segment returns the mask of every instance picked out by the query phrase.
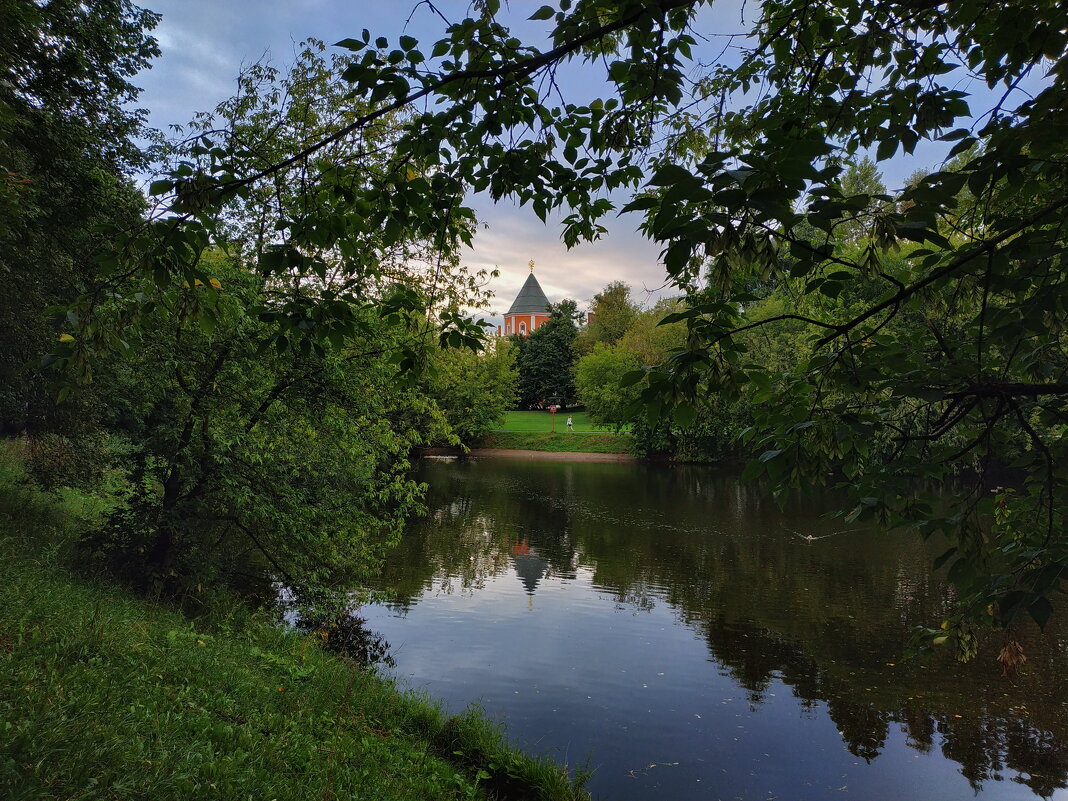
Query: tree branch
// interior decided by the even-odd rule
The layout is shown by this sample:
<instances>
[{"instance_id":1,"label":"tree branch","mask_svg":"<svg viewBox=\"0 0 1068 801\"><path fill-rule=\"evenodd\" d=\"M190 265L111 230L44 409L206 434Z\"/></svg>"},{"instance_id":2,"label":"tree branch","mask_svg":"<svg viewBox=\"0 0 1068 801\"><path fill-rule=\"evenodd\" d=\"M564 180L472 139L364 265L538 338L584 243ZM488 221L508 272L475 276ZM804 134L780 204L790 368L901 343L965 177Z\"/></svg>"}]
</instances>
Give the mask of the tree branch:
<instances>
[{"instance_id":1,"label":"tree branch","mask_svg":"<svg viewBox=\"0 0 1068 801\"><path fill-rule=\"evenodd\" d=\"M587 44L623 29L645 16L657 10L662 14L680 8L699 4L702 0L661 0L661 2L643 7L626 17L604 24L573 40L533 57L492 68L479 70L463 70L455 72L358 118L352 123L288 158L245 178L219 185L219 189L227 192L249 184L285 169L295 163L361 129L377 119L399 110L450 85L473 79L504 78L514 75L521 77L530 74L579 50Z\"/></svg>"},{"instance_id":2,"label":"tree branch","mask_svg":"<svg viewBox=\"0 0 1068 801\"><path fill-rule=\"evenodd\" d=\"M846 323L835 326L835 332L824 337L816 343L815 348L823 347L838 337L850 331L882 311L899 304L922 289L951 274L978 257L993 251L1000 245L1045 217L1068 206L1068 196L1046 206L1008 229L946 265L933 271L926 277L900 290L889 298L875 305Z\"/></svg>"}]
</instances>

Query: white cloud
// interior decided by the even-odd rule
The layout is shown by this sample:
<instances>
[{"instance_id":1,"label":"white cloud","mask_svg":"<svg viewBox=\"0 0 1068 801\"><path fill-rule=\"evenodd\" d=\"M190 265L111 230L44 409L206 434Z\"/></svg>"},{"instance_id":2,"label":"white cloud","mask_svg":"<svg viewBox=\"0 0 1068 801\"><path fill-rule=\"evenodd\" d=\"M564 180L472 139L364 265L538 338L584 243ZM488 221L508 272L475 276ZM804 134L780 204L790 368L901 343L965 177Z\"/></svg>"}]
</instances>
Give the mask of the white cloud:
<instances>
[{"instance_id":1,"label":"white cloud","mask_svg":"<svg viewBox=\"0 0 1068 801\"><path fill-rule=\"evenodd\" d=\"M664 281L664 272L659 260L659 248L633 230L639 219L632 215L607 221L608 236L593 243L585 243L568 250L560 239L560 223L543 225L529 209L501 204L479 210L480 218L489 226L476 234L472 250L462 258L471 268L500 269L501 276L490 285L497 297L491 309L499 315L507 308L529 273L528 262L533 259L538 280L551 302L573 297L581 303L589 300L610 281L621 280L632 286L635 301L650 303L664 293L657 291Z\"/></svg>"}]
</instances>

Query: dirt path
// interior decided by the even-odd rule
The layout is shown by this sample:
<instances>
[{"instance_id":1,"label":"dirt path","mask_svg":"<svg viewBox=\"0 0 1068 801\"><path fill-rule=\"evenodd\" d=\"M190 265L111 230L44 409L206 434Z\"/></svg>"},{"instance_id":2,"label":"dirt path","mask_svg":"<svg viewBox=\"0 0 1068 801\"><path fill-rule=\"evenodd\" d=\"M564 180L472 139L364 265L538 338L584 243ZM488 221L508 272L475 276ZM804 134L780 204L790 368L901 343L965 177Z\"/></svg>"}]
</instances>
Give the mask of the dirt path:
<instances>
[{"instance_id":1,"label":"dirt path","mask_svg":"<svg viewBox=\"0 0 1068 801\"><path fill-rule=\"evenodd\" d=\"M639 460L629 454L582 452L556 452L532 450L520 450L489 448L471 450L468 455L472 457L483 458L504 458L549 461L580 462L635 463ZM424 450L424 455L432 456L436 455L459 456L459 451L451 449L438 448Z\"/></svg>"},{"instance_id":2,"label":"dirt path","mask_svg":"<svg viewBox=\"0 0 1068 801\"><path fill-rule=\"evenodd\" d=\"M487 448L485 449L472 449L470 455L478 457L526 459L533 460L583 462L608 462L631 463L639 461L629 454L611 453L581 452L556 452L532 450L518 450Z\"/></svg>"}]
</instances>

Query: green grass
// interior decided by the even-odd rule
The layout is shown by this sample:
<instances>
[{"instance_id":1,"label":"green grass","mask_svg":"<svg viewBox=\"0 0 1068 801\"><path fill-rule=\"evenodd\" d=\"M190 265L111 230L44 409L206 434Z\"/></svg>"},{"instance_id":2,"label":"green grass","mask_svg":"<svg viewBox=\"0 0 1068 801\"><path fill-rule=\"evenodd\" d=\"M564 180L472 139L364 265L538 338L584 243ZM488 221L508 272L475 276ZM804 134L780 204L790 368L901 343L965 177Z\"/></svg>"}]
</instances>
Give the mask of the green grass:
<instances>
[{"instance_id":1,"label":"green grass","mask_svg":"<svg viewBox=\"0 0 1068 801\"><path fill-rule=\"evenodd\" d=\"M588 798L554 762L523 757L476 712L450 718L428 698L401 692L391 682L319 648L318 638L299 635L234 604L216 604L208 616L192 620L165 606L133 597L106 582L79 577L65 567L68 541L93 513L93 504L74 494L61 498L2 483L12 472L0 463L0 796L8 801L51 799L325 799L381 799Z\"/></svg>"},{"instance_id":2,"label":"green grass","mask_svg":"<svg viewBox=\"0 0 1068 801\"><path fill-rule=\"evenodd\" d=\"M512 450L530 450L554 452L630 453L633 439L626 432L617 434L610 428L600 427L592 424L586 412L557 412L554 434L552 430L553 422L551 413L542 411L509 411L500 427L489 432L472 446L478 448L496 448ZM572 417L574 430L569 432L565 427L568 416Z\"/></svg>"},{"instance_id":3,"label":"green grass","mask_svg":"<svg viewBox=\"0 0 1068 801\"><path fill-rule=\"evenodd\" d=\"M584 433L560 432L559 427L557 433L510 431L489 433L473 444L474 448L495 448L513 450L529 450L559 452L614 453L625 454L630 453L632 442L631 437L626 434Z\"/></svg>"},{"instance_id":4,"label":"green grass","mask_svg":"<svg viewBox=\"0 0 1068 801\"><path fill-rule=\"evenodd\" d=\"M552 414L544 411L511 411L506 413L505 421L492 432L551 432L553 427ZM590 422L587 412L558 412L556 416L556 432L566 432L566 421L569 416L573 419L574 433L594 433L602 435L614 435L614 430L610 427L598 426Z\"/></svg>"}]
</instances>

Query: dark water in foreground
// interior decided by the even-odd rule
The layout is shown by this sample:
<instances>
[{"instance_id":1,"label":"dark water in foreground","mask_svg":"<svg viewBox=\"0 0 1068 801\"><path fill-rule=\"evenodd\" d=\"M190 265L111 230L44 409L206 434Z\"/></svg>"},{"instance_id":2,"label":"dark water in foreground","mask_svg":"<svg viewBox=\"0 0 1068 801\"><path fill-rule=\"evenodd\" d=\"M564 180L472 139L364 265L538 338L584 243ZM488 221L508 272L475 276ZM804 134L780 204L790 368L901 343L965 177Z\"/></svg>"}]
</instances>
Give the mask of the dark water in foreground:
<instances>
[{"instance_id":1,"label":"dark water in foreground","mask_svg":"<svg viewBox=\"0 0 1068 801\"><path fill-rule=\"evenodd\" d=\"M596 773L589 786L597 798L672 801L692 799L903 801L926 799L1068 799L1068 636L1023 637L1029 658L1022 677L1000 679L996 641L987 644L976 663L963 666L941 656L927 663L901 661L912 625L940 622L946 588L927 572L931 557L912 536L880 536L819 518L826 503L804 498L782 514L760 490L710 468L497 461L426 461L420 478L429 483L432 515L415 524L387 566L381 586L396 593L395 602L363 608L370 627L390 641L396 674L459 710L474 701L506 724L511 740L570 764L589 760Z\"/></svg>"}]
</instances>

